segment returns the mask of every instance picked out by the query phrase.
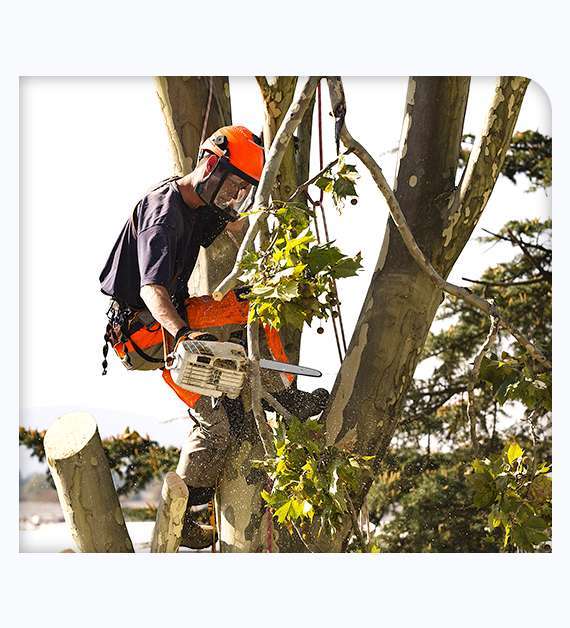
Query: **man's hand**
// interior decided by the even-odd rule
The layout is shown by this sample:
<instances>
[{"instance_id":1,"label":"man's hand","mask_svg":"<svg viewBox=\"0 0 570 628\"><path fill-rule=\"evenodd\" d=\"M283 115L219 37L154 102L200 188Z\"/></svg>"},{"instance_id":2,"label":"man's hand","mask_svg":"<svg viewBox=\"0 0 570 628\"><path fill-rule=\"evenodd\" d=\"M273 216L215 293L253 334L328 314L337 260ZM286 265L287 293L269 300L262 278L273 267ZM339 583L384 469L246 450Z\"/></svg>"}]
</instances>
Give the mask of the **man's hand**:
<instances>
[{"instance_id":1,"label":"man's hand","mask_svg":"<svg viewBox=\"0 0 570 628\"><path fill-rule=\"evenodd\" d=\"M173 304L165 287L158 284L149 284L142 287L140 291L140 296L156 321L162 325L174 338L177 335L178 331L187 326L185 321L181 318Z\"/></svg>"}]
</instances>

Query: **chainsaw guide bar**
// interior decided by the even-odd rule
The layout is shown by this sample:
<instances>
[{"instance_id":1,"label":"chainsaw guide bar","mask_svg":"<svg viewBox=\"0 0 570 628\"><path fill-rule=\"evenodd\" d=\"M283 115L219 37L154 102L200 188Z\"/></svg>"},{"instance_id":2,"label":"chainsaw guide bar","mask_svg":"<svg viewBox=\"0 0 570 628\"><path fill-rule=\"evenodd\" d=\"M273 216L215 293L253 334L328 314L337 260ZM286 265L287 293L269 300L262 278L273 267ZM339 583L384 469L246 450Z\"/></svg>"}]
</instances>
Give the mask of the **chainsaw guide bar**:
<instances>
[{"instance_id":1,"label":"chainsaw guide bar","mask_svg":"<svg viewBox=\"0 0 570 628\"><path fill-rule=\"evenodd\" d=\"M233 342L206 341L186 339L179 343L175 351L167 361L166 367L171 373L172 379L176 385L192 392L216 398L225 395L233 400L238 397L245 383L249 371L250 361L243 346ZM315 369L262 358L259 363L261 368L280 372L312 377L319 377L323 374Z\"/></svg>"}]
</instances>

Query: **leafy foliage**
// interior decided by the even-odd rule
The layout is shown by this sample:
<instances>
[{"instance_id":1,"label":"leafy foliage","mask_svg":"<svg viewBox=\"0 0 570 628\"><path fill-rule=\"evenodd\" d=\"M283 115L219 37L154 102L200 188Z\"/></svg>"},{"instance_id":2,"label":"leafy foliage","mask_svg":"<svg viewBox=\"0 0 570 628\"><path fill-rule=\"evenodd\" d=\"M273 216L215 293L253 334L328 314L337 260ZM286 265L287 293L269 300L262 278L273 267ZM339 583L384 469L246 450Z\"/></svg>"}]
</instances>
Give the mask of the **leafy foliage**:
<instances>
[{"instance_id":1,"label":"leafy foliage","mask_svg":"<svg viewBox=\"0 0 570 628\"><path fill-rule=\"evenodd\" d=\"M548 475L551 469L548 463L537 465L534 459L527 455L517 442L513 441L498 455L482 460L476 460L472 463L473 473L467 478L474 492L474 504L483 509L491 508L488 517L488 525L493 529L501 529L503 533L503 547L512 546L524 551L533 551L549 540L552 523L552 492L551 479Z\"/></svg>"},{"instance_id":2,"label":"leafy foliage","mask_svg":"<svg viewBox=\"0 0 570 628\"><path fill-rule=\"evenodd\" d=\"M300 330L305 323L310 324L313 318L328 319L331 310L337 303L332 286L334 280L356 275L362 266L360 253L352 257L345 255L331 242L319 244L311 230L310 213L302 204L276 202L264 211L272 228L268 245L264 250L248 252L242 261L240 279L249 289L247 296L250 303L249 320L259 320L278 329L284 324ZM343 162L334 175L320 177L320 185L330 192L338 206L348 196L355 196L356 168Z\"/></svg>"},{"instance_id":3,"label":"leafy foliage","mask_svg":"<svg viewBox=\"0 0 570 628\"><path fill-rule=\"evenodd\" d=\"M494 354L489 358L485 357L481 365L480 378L491 385L494 398L502 405L509 400L518 400L528 408L540 414L544 414L552 410L552 372L543 372L536 375L529 365L527 361L520 357L516 358L503 351L500 358Z\"/></svg>"},{"instance_id":4,"label":"leafy foliage","mask_svg":"<svg viewBox=\"0 0 570 628\"><path fill-rule=\"evenodd\" d=\"M375 543L385 552L496 552L501 550L501 543L489 532L486 514L474 505L472 491L466 481L470 451L464 448L449 452L434 452L429 456L414 447L401 447L388 453L382 464L382 471L371 488L368 497L371 523L376 526L373 538Z\"/></svg>"},{"instance_id":5,"label":"leafy foliage","mask_svg":"<svg viewBox=\"0 0 570 628\"><path fill-rule=\"evenodd\" d=\"M102 443L113 475L118 479L117 494L128 494L134 491L141 491L152 479L162 477L165 473L176 467L179 456L179 450L174 447L163 447L147 436L143 436L127 427L123 433L117 436L103 439ZM19 427L19 441L21 445L31 449L32 455L40 461L46 460L43 442L45 431L36 430ZM51 475L48 469L47 473L51 482Z\"/></svg>"},{"instance_id":6,"label":"leafy foliage","mask_svg":"<svg viewBox=\"0 0 570 628\"><path fill-rule=\"evenodd\" d=\"M438 328L428 337L421 359L430 365L429 376L416 379L410 391L391 451L383 462L383 471L371 488L368 498L371 522L377 526L377 541L383 551L477 552L531 550L530 542L548 535L550 523L549 512L533 514L548 525L537 533L519 529L520 520L513 515L508 543L504 545L505 528L501 524L495 529L489 521L490 513L499 505L500 497L496 492L497 502L482 508L473 502L475 491L469 477L472 472L469 426L466 411L466 387L473 359L488 333L488 318L460 303L447 299L440 310ZM525 485L525 469L551 464L551 374L543 372L508 336L501 334L495 352L483 360L476 397L477 426L483 460L495 461L514 440L525 452L524 468L513 471L512 486ZM524 334L531 339L547 357L551 355L551 263L551 220L509 221L497 234L489 234L480 240L491 246L509 246L513 253L510 260L488 268L480 279L487 284L473 284L472 291L494 300ZM539 479L528 489L529 495L547 490L548 479ZM549 551L548 542L533 542L534 551ZM511 487L523 499L525 493ZM513 422L512 414L523 416ZM541 523L531 518L530 524Z\"/></svg>"},{"instance_id":7,"label":"leafy foliage","mask_svg":"<svg viewBox=\"0 0 570 628\"><path fill-rule=\"evenodd\" d=\"M364 480L372 474L369 464L372 456L359 456L325 444L323 425L314 419L303 422L295 418L287 426L283 420L278 421L274 429L275 457L256 462L257 466L266 470L271 480L271 488L262 492L262 496L277 522L284 525L291 533L296 530L304 539L314 535L317 540L322 532L332 536L339 531L339 526L345 515L351 511L350 493L358 490Z\"/></svg>"},{"instance_id":8,"label":"leafy foliage","mask_svg":"<svg viewBox=\"0 0 570 628\"><path fill-rule=\"evenodd\" d=\"M343 210L346 198L351 198L351 202L354 203L358 195L356 189L356 183L359 177L356 166L346 163L345 158L342 154L338 159L337 163L321 176L314 184L326 193L330 193L337 209Z\"/></svg>"}]
</instances>

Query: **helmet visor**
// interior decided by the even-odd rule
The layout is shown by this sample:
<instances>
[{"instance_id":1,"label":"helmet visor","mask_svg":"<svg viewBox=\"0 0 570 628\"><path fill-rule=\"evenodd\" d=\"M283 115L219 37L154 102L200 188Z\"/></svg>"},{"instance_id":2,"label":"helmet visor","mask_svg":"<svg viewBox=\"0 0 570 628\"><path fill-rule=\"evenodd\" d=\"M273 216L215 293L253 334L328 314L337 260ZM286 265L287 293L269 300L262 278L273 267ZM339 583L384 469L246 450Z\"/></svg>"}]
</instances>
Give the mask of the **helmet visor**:
<instances>
[{"instance_id":1,"label":"helmet visor","mask_svg":"<svg viewBox=\"0 0 570 628\"><path fill-rule=\"evenodd\" d=\"M252 188L252 184L242 178L238 174L232 173L228 173L224 178L213 200L213 204L221 209L230 209L238 212Z\"/></svg>"},{"instance_id":2,"label":"helmet visor","mask_svg":"<svg viewBox=\"0 0 570 628\"><path fill-rule=\"evenodd\" d=\"M252 179L232 166L221 158L215 168L197 185L196 191L206 204L213 205L227 214L230 220L237 220L240 209L248 197L254 185Z\"/></svg>"}]
</instances>

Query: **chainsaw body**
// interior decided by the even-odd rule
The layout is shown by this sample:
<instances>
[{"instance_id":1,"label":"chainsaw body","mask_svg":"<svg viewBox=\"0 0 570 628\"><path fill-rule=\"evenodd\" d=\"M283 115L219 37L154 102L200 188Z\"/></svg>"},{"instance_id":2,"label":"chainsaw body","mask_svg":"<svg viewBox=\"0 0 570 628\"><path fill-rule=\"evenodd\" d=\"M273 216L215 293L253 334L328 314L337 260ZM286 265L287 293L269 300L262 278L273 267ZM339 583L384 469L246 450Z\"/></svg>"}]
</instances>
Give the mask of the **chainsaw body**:
<instances>
[{"instance_id":1,"label":"chainsaw body","mask_svg":"<svg viewBox=\"0 0 570 628\"><path fill-rule=\"evenodd\" d=\"M174 383L180 387L189 391L216 398L226 395L232 399L238 398L246 380L249 362L245 349L241 345L234 342L226 342L186 339L178 343L176 350L167 360L166 367L170 372Z\"/></svg>"}]
</instances>

